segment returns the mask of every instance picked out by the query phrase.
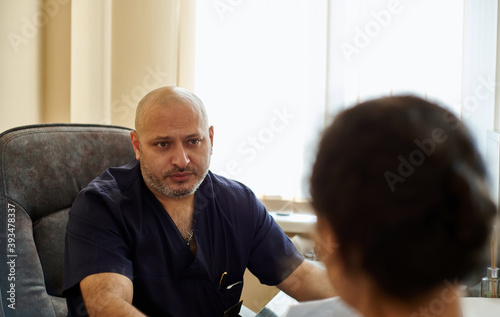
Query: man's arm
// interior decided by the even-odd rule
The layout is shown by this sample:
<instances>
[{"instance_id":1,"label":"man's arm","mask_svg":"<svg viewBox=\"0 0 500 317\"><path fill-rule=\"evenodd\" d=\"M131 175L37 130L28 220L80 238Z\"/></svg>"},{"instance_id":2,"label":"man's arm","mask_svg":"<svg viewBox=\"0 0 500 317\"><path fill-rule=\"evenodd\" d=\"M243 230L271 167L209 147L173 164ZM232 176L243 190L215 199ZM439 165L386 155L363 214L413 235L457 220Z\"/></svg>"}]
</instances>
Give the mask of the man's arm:
<instances>
[{"instance_id":1,"label":"man's arm","mask_svg":"<svg viewBox=\"0 0 500 317\"><path fill-rule=\"evenodd\" d=\"M319 268L305 260L286 278L286 279L276 286L290 296L299 301L303 301L328 298L337 295L330 283L325 270Z\"/></svg>"},{"instance_id":2,"label":"man's arm","mask_svg":"<svg viewBox=\"0 0 500 317\"><path fill-rule=\"evenodd\" d=\"M81 291L85 304L89 316L137 316L146 316L131 305L133 296L133 285L131 280L127 277L123 275L115 273L99 273L85 277L80 283Z\"/></svg>"}]
</instances>

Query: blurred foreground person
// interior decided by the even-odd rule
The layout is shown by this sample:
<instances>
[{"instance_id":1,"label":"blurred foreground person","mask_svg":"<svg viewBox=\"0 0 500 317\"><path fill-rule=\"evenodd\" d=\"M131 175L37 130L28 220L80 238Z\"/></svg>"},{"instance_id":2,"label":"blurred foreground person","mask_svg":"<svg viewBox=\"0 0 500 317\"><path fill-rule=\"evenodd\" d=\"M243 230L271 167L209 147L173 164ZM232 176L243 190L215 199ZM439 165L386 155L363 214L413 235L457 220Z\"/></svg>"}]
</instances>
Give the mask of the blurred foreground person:
<instances>
[{"instance_id":1,"label":"blurred foreground person","mask_svg":"<svg viewBox=\"0 0 500 317\"><path fill-rule=\"evenodd\" d=\"M330 281L340 296L333 299L297 305L289 311L288 316L352 316L377 317L403 316L407 317L428 316L454 317L461 316L461 283L483 260L481 256L488 241L496 208L489 196L486 186L486 170L469 134L460 120L447 110L419 98L410 96L399 96L368 101L341 112L325 131L320 143L311 178L312 203L318 217L317 228L318 244L321 248L320 255L327 269Z\"/></svg>"}]
</instances>

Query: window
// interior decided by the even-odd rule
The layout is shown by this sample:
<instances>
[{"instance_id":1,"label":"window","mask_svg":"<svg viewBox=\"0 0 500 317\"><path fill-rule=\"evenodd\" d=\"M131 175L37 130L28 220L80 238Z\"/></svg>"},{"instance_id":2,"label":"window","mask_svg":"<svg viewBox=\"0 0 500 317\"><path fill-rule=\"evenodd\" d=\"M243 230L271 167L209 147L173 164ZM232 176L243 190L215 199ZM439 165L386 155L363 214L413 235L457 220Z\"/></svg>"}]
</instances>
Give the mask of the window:
<instances>
[{"instance_id":1,"label":"window","mask_svg":"<svg viewBox=\"0 0 500 317\"><path fill-rule=\"evenodd\" d=\"M212 171L240 181L252 188L258 196L279 196L285 199L302 199L308 197L308 179L319 133L336 112L359 101L388 94L412 93L449 105L455 112L460 113L462 74L463 20L463 1L449 0L438 1L356 0L333 1L321 0L260 0L246 1L228 0L214 1L198 0L197 9L195 91L203 100L215 129Z\"/></svg>"}]
</instances>

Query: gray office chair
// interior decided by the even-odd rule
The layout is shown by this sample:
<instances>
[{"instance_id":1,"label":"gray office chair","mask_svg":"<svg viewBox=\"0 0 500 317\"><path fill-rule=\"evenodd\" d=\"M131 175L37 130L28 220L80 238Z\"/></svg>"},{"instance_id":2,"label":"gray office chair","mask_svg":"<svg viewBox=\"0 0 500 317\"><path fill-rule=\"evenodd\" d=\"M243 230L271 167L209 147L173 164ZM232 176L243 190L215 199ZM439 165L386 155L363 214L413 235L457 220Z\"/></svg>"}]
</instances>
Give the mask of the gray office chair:
<instances>
[{"instance_id":1,"label":"gray office chair","mask_svg":"<svg viewBox=\"0 0 500 317\"><path fill-rule=\"evenodd\" d=\"M111 166L121 166L133 159L134 155L128 128L98 125L56 124L45 124L15 128L0 134L0 316L65 316L67 312L65 299L61 296L64 258L64 238L69 209L78 192L105 169Z\"/></svg>"}]
</instances>

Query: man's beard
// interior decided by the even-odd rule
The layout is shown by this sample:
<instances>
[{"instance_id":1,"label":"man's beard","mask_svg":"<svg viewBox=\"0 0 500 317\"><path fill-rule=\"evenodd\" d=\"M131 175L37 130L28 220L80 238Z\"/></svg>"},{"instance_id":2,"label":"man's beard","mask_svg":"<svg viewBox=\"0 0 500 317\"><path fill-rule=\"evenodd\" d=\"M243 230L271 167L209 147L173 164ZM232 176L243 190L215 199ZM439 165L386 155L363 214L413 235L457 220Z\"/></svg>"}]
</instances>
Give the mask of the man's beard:
<instances>
[{"instance_id":1,"label":"man's beard","mask_svg":"<svg viewBox=\"0 0 500 317\"><path fill-rule=\"evenodd\" d=\"M188 196L195 193L203 181L208 172L208 169L204 171L201 176L198 174L196 169L189 167L182 169L176 167L166 172L162 175L162 179L160 179L155 175L154 175L146 162L142 159L140 159L140 163L141 169L145 183L151 188L155 191L165 195L172 198L180 198ZM178 189L170 188L166 183L166 178L177 173L181 173L186 172L192 173L196 179L195 183L189 187L181 185Z\"/></svg>"}]
</instances>

